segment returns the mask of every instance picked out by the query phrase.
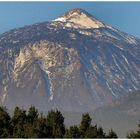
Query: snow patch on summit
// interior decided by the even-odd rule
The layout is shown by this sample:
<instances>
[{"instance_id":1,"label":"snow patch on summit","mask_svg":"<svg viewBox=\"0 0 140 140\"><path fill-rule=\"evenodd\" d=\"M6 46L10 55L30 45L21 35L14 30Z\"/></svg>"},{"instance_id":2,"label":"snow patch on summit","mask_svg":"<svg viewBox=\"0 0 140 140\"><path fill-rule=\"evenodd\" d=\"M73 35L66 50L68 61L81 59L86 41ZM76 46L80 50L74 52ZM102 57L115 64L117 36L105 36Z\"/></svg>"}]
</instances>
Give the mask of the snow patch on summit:
<instances>
[{"instance_id":1,"label":"snow patch on summit","mask_svg":"<svg viewBox=\"0 0 140 140\"><path fill-rule=\"evenodd\" d=\"M60 17L54 20L52 21L57 21L66 22L66 18L62 17Z\"/></svg>"},{"instance_id":2,"label":"snow patch on summit","mask_svg":"<svg viewBox=\"0 0 140 140\"><path fill-rule=\"evenodd\" d=\"M67 22L66 26L69 27L78 28L82 28L86 29L95 28L105 27L105 25L101 22L98 20L94 18L89 16L86 14L82 12L80 14L76 12L73 12L72 14L67 17L68 16L63 16L58 18L52 21L59 22Z\"/></svg>"}]
</instances>

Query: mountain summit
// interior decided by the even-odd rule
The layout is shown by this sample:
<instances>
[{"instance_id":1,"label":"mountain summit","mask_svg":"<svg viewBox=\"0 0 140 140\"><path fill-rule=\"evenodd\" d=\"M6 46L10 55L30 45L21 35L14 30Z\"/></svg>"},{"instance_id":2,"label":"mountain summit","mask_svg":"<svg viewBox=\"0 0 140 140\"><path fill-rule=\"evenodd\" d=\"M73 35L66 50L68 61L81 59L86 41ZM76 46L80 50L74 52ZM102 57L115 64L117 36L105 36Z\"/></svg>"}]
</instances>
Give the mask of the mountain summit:
<instances>
[{"instance_id":1,"label":"mountain summit","mask_svg":"<svg viewBox=\"0 0 140 140\"><path fill-rule=\"evenodd\" d=\"M95 28L106 27L103 25L105 24L95 18L85 11L79 8L77 8L72 10L71 10L62 16L54 20L55 21L67 22L66 26L68 27L79 28Z\"/></svg>"},{"instance_id":2,"label":"mountain summit","mask_svg":"<svg viewBox=\"0 0 140 140\"><path fill-rule=\"evenodd\" d=\"M126 96L132 92L139 89L140 81L140 40L130 35L105 24L81 9L76 9L68 12L62 16L51 22L39 23L21 28L11 30L0 35L0 104L6 106L11 109L17 106L25 107L27 108L31 105L33 105L40 109L45 111L54 108L64 111L74 111L78 112L93 111L99 107L109 104L112 101Z\"/></svg>"}]
</instances>

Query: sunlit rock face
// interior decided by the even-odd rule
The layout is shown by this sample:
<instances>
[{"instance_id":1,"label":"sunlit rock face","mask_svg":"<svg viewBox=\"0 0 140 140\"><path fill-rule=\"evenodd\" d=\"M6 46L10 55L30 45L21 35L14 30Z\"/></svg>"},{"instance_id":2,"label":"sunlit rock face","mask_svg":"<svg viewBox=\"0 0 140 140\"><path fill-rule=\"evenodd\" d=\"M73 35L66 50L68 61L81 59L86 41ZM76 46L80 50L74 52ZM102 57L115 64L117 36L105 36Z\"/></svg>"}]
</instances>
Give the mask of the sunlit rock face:
<instances>
[{"instance_id":1,"label":"sunlit rock face","mask_svg":"<svg viewBox=\"0 0 140 140\"><path fill-rule=\"evenodd\" d=\"M79 9L75 9L68 12L62 16L51 22L46 22L11 30L0 35L0 101L1 105L5 105L11 109L17 106L28 108L29 106L33 105L44 111L56 108L65 111L77 111L75 112L93 111L99 107L109 103L113 100L127 95L131 92L139 89L140 79L140 40L132 36L118 30L100 21L83 10Z\"/></svg>"},{"instance_id":2,"label":"sunlit rock face","mask_svg":"<svg viewBox=\"0 0 140 140\"><path fill-rule=\"evenodd\" d=\"M96 28L105 27L105 24L100 21L94 17L89 14L85 11L81 9L76 9L72 10L68 12L62 16L54 20L54 21L58 21L66 23L65 27L66 25L66 27L79 28L88 29L92 28Z\"/></svg>"}]
</instances>

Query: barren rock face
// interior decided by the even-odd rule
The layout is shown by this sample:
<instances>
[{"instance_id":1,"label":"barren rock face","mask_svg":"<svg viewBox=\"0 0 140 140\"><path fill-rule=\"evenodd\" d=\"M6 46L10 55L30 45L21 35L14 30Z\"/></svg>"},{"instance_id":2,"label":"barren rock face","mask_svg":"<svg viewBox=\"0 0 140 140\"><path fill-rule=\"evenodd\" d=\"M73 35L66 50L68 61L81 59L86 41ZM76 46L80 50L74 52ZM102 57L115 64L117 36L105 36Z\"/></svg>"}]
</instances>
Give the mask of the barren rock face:
<instances>
[{"instance_id":1,"label":"barren rock face","mask_svg":"<svg viewBox=\"0 0 140 140\"><path fill-rule=\"evenodd\" d=\"M140 40L132 36L122 32L108 25L107 25L96 19L82 10L78 9L78 10L71 11L65 15L49 23L44 23L36 24L17 29L15 29L0 35L0 80L0 99L1 105L5 105L9 108L14 108L15 106L19 106L28 108L30 105L34 105L41 110L45 111L54 108L64 111L78 111L76 112L92 111L101 106L105 105L113 100L127 95L131 92L139 89L140 79ZM91 22L83 22L83 19ZM98 27L99 28L95 28L95 22ZM71 20L66 20L71 16ZM66 19L62 21L62 17ZM74 13L74 15L69 15Z\"/></svg>"}]
</instances>

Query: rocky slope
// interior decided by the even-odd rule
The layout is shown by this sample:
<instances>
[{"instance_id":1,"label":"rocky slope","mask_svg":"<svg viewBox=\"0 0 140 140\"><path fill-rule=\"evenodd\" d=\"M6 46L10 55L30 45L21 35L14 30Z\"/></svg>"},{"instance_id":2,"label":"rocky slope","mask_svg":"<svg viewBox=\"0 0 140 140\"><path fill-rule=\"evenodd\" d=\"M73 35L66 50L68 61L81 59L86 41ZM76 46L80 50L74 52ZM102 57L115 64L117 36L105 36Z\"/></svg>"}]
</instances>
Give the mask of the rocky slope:
<instances>
[{"instance_id":1,"label":"rocky slope","mask_svg":"<svg viewBox=\"0 0 140 140\"><path fill-rule=\"evenodd\" d=\"M0 35L0 98L0 105L6 105L9 109L18 106L28 107L33 104L41 110L47 110L51 108L57 108L63 111L74 111L79 112L88 111L92 111L101 106L109 103L113 100L127 95L131 92L139 89L140 79L140 40L126 33L120 31L100 21L83 10L79 9L75 9L68 12L62 16L50 22L46 22L11 30Z\"/></svg>"}]
</instances>

